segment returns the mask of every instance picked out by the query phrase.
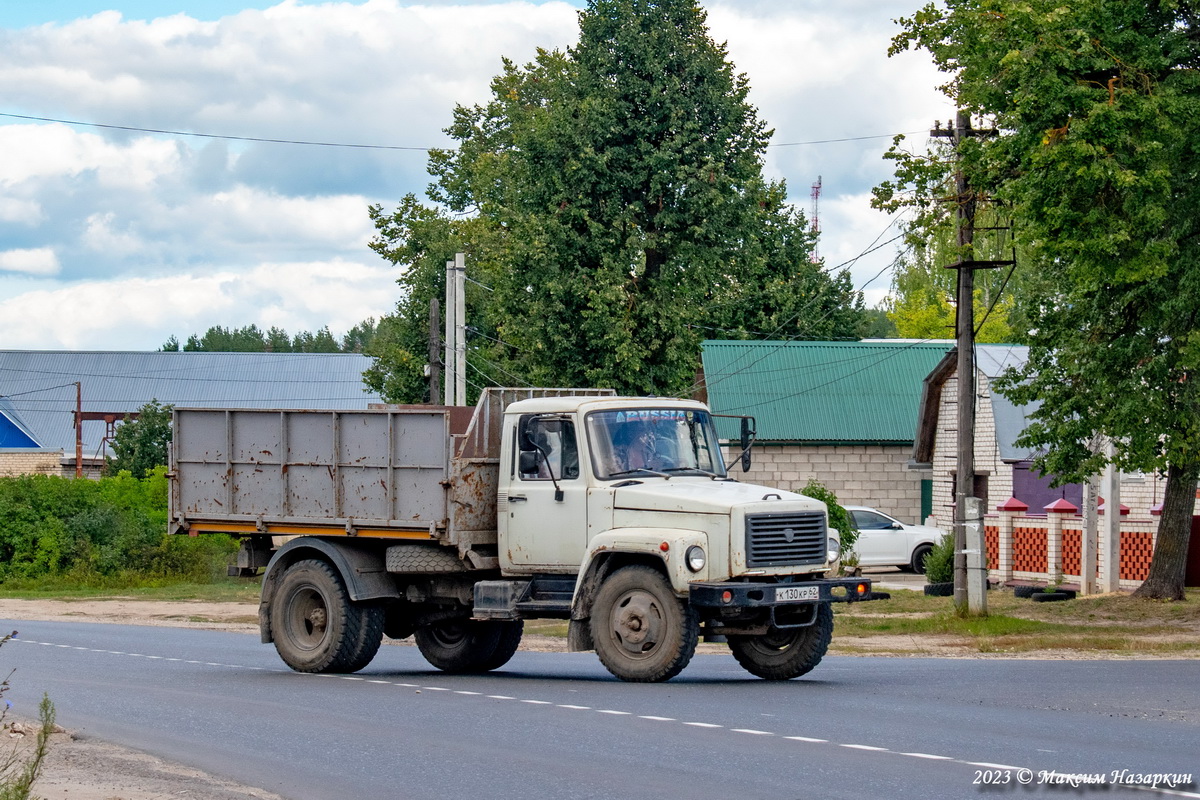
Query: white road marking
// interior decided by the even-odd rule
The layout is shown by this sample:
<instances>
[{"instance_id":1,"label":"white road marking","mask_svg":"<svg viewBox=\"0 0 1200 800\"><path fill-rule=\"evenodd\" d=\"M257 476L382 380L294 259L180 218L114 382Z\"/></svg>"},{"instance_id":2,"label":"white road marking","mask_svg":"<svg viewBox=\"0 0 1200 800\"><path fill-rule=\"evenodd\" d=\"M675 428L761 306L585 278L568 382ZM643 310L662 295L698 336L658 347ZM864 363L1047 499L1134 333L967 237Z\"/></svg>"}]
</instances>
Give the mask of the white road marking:
<instances>
[{"instance_id":1,"label":"white road marking","mask_svg":"<svg viewBox=\"0 0 1200 800\"><path fill-rule=\"evenodd\" d=\"M937 760L954 760L949 757L939 755L920 753L898 753L898 755L924 759Z\"/></svg>"},{"instance_id":2,"label":"white road marking","mask_svg":"<svg viewBox=\"0 0 1200 800\"><path fill-rule=\"evenodd\" d=\"M360 676L323 673L298 673L288 670L217 663L99 649L14 638L15 642L80 650L85 652L143 658L198 665L277 672L284 675L315 676L406 688L435 692L447 692L463 696L485 697L489 699L510 700L532 705L551 705L562 709L589 711L616 716L635 716L632 712L607 709L597 709L587 706L554 703L547 700L518 698L502 695L484 695L480 692L437 686L424 686L381 679L372 680ZM826 739L801 736L781 736L787 740L811 744L828 744L864 752L885 753L907 757L947 762L990 769L1017 770L1022 768L1002 764L961 760L942 755L912 752L896 752L884 747L853 743L833 743ZM635 715L639 719L660 722L677 722L685 726L709 729L723 729L723 725L706 722L680 722L675 718L651 715ZM1138 786L1131 787L1160 794L1200 800L1200 793ZM761 736L778 736L776 732L744 728L729 728L729 732Z\"/></svg>"}]
</instances>

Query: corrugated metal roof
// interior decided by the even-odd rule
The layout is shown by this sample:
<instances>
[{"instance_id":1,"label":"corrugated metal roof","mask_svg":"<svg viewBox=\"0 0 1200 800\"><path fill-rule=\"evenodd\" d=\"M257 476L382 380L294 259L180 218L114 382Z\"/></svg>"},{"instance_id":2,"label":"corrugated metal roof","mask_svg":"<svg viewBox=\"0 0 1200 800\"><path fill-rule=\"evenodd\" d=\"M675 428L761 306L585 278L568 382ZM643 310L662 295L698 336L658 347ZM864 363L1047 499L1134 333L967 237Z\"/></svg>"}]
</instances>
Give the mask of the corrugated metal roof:
<instances>
[{"instance_id":1,"label":"corrugated metal roof","mask_svg":"<svg viewBox=\"0 0 1200 800\"><path fill-rule=\"evenodd\" d=\"M898 340L848 342L709 341L704 342L702 353L709 403L715 413L755 416L759 441L912 443L915 435L922 381L954 343ZM733 437L733 428L722 425L721 435Z\"/></svg>"},{"instance_id":2,"label":"corrugated metal roof","mask_svg":"<svg viewBox=\"0 0 1200 800\"><path fill-rule=\"evenodd\" d=\"M367 391L361 374L373 362L367 357L355 354L167 352L0 351L0 397L7 398L8 414L42 446L75 454L74 411L76 407L76 382L81 382L83 411L122 414L134 412L151 400L182 407L365 409L369 403L382 401L376 393ZM98 456L106 423L85 421L83 427L85 458Z\"/></svg>"}]
</instances>

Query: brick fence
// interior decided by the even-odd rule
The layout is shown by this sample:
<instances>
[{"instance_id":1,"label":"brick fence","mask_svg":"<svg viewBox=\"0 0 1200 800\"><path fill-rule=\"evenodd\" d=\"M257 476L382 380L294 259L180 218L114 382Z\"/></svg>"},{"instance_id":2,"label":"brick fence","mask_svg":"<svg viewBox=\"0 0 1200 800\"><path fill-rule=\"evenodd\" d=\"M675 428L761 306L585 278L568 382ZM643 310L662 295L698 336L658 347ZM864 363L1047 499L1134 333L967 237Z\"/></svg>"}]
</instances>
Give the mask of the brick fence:
<instances>
[{"instance_id":1,"label":"brick fence","mask_svg":"<svg viewBox=\"0 0 1200 800\"><path fill-rule=\"evenodd\" d=\"M1029 515L1026 510L1005 510L1002 506L998 513L986 516L984 528L989 578L1003 582L1051 583L1060 580L1066 583L1080 584L1082 579L1082 545L1084 521L1077 513L1050 512L1044 515ZM1153 552L1158 523L1157 517L1145 519L1125 519L1121 519L1117 571L1120 589L1136 589L1147 576ZM1107 576L1109 565L1104 561L1103 547L1098 547L1096 577L1099 584Z\"/></svg>"}]
</instances>

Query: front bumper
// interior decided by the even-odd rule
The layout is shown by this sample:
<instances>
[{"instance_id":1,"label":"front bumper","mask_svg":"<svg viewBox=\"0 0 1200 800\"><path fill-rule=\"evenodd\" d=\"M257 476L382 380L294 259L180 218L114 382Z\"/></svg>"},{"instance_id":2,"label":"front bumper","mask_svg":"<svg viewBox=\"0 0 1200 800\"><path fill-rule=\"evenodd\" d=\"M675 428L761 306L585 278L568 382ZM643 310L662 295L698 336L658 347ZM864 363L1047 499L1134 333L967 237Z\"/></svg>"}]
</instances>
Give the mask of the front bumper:
<instances>
[{"instance_id":1,"label":"front bumper","mask_svg":"<svg viewBox=\"0 0 1200 800\"><path fill-rule=\"evenodd\" d=\"M859 602L873 599L870 580L848 578L844 579L829 579L790 583L694 582L689 585L689 601L692 606L706 608L760 608L834 602Z\"/></svg>"}]
</instances>

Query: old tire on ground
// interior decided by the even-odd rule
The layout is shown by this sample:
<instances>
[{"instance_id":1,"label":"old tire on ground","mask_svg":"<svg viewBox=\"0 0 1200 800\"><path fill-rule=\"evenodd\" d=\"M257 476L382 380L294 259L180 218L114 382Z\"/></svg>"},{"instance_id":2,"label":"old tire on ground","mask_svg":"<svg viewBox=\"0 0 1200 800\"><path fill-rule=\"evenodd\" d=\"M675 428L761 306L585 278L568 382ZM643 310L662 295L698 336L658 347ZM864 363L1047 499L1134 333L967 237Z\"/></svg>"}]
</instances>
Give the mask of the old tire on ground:
<instances>
[{"instance_id":1,"label":"old tire on ground","mask_svg":"<svg viewBox=\"0 0 1200 800\"><path fill-rule=\"evenodd\" d=\"M773 629L762 636L728 636L729 646L735 658L742 667L755 676L768 680L788 680L805 674L810 671L821 661L829 646L832 636L834 621L830 603L822 603L818 607L814 624L803 628Z\"/></svg>"},{"instance_id":2,"label":"old tire on ground","mask_svg":"<svg viewBox=\"0 0 1200 800\"><path fill-rule=\"evenodd\" d=\"M954 586L953 582L944 582L940 583L934 583L928 584L923 587L923 593L927 596L952 596L954 592Z\"/></svg>"},{"instance_id":3,"label":"old tire on ground","mask_svg":"<svg viewBox=\"0 0 1200 800\"><path fill-rule=\"evenodd\" d=\"M591 629L595 650L602 664L616 677L629 682L653 682L669 680L684 669L694 654L699 637L699 626L693 610L676 596L663 574L648 566L635 565L622 568L611 574L599 588L591 613Z\"/></svg>"},{"instance_id":4,"label":"old tire on ground","mask_svg":"<svg viewBox=\"0 0 1200 800\"><path fill-rule=\"evenodd\" d=\"M1033 596L1034 593L1043 591L1042 587L1030 585L1018 585L1013 587L1014 598L1027 599Z\"/></svg>"},{"instance_id":5,"label":"old tire on ground","mask_svg":"<svg viewBox=\"0 0 1200 800\"><path fill-rule=\"evenodd\" d=\"M379 606L353 604L342 580L328 563L316 560L302 560L288 567L280 581L271 606L271 628L276 649L283 661L298 672L329 672L356 671L366 665L376 653L382 639L383 611Z\"/></svg>"},{"instance_id":6,"label":"old tire on ground","mask_svg":"<svg viewBox=\"0 0 1200 800\"><path fill-rule=\"evenodd\" d=\"M515 653L523 628L523 622L487 622L458 618L420 626L415 633L415 639L421 653L431 665L443 671L453 673L474 673L485 672L503 666Z\"/></svg>"},{"instance_id":7,"label":"old tire on ground","mask_svg":"<svg viewBox=\"0 0 1200 800\"><path fill-rule=\"evenodd\" d=\"M921 545L915 548L910 561L909 568L915 573L924 574L926 560L933 548L929 545Z\"/></svg>"},{"instance_id":8,"label":"old tire on ground","mask_svg":"<svg viewBox=\"0 0 1200 800\"><path fill-rule=\"evenodd\" d=\"M1066 592L1053 591L1049 592L1043 591L1032 594L1031 599L1035 602L1054 602L1072 599L1073 595Z\"/></svg>"}]
</instances>

